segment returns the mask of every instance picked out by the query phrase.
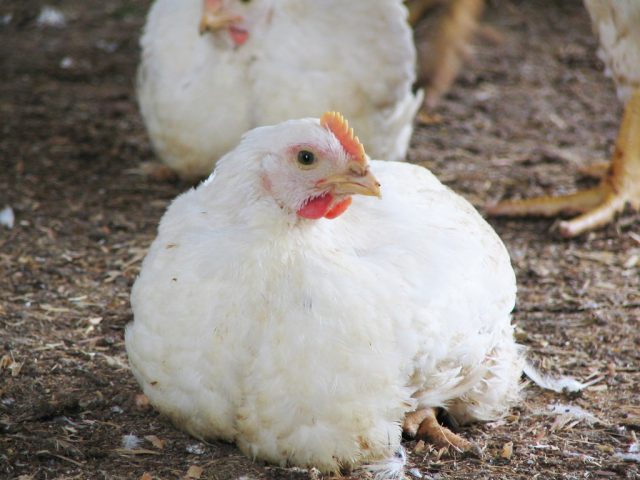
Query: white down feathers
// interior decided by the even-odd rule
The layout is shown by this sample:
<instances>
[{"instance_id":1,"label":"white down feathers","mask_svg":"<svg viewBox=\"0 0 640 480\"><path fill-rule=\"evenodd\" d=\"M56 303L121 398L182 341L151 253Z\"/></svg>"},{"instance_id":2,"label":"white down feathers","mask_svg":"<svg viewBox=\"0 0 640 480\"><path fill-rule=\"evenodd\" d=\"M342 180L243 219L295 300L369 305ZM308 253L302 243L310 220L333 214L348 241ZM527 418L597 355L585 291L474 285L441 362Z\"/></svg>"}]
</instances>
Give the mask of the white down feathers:
<instances>
[{"instance_id":1,"label":"white down feathers","mask_svg":"<svg viewBox=\"0 0 640 480\"><path fill-rule=\"evenodd\" d=\"M329 110L339 110L349 119L368 152L376 158L404 160L411 135L413 118L421 103L421 94L415 96L411 90L415 77L415 49L402 0L253 0L247 4L232 0L225 3L246 18L250 36L245 44L236 48L225 36L225 31L199 36L198 26L202 12L202 0L156 0L150 11L141 41L142 57L138 75L138 99L145 124L155 150L161 159L183 177L194 178L208 175L219 158L236 145L244 132L254 127L306 116L318 116Z\"/></svg>"},{"instance_id":2,"label":"white down feathers","mask_svg":"<svg viewBox=\"0 0 640 480\"><path fill-rule=\"evenodd\" d=\"M131 294L135 321L126 330L126 345L132 369L153 406L196 437L235 441L246 454L276 463L315 466L326 472L391 457L400 444L403 415L419 406L444 406L462 422L497 418L517 399L522 365L509 317L515 301L515 278L506 249L492 229L467 201L444 186L426 169L405 163L371 161L370 168L382 185L382 199L354 196L352 206L336 220L305 220L281 209L264 191L260 181L261 157L253 146L278 140L275 126L249 131L239 147L219 161L215 174L204 183L178 197L167 210Z\"/></svg>"},{"instance_id":3,"label":"white down feathers","mask_svg":"<svg viewBox=\"0 0 640 480\"><path fill-rule=\"evenodd\" d=\"M624 103L628 101L633 90L640 87L640 0L583 0L591 18L593 28L599 39L599 56L606 66L608 74L613 77L616 85L618 98Z\"/></svg>"}]
</instances>

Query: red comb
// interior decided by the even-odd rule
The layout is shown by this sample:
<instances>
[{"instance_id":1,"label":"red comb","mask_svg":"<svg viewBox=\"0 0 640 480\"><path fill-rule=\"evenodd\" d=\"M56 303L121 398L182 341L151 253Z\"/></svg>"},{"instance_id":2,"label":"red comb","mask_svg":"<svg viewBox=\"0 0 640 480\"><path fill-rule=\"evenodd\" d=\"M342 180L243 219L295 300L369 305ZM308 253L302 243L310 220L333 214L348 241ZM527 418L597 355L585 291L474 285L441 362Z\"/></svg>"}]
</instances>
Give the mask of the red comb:
<instances>
[{"instance_id":1,"label":"red comb","mask_svg":"<svg viewBox=\"0 0 640 480\"><path fill-rule=\"evenodd\" d=\"M357 136L354 136L353 128L349 128L347 120L338 112L330 111L323 114L319 121L321 125L331 131L338 140L346 152L358 162L363 164L365 161L365 151Z\"/></svg>"}]
</instances>

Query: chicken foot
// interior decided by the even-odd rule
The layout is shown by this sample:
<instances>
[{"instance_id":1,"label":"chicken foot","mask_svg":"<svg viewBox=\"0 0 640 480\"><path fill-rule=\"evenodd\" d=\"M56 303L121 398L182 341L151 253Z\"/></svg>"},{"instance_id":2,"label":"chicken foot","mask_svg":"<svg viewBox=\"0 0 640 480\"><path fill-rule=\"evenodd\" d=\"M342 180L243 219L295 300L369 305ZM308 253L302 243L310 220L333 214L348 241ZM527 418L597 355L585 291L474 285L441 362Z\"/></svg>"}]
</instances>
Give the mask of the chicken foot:
<instances>
[{"instance_id":1,"label":"chicken foot","mask_svg":"<svg viewBox=\"0 0 640 480\"><path fill-rule=\"evenodd\" d=\"M423 408L406 414L403 425L403 431L405 435L411 438L417 438L425 440L433 444L439 448L451 446L459 452L472 452L481 457L481 450L476 444L464 439L447 428L439 424L436 417L436 410L433 408Z\"/></svg>"},{"instance_id":2,"label":"chicken foot","mask_svg":"<svg viewBox=\"0 0 640 480\"><path fill-rule=\"evenodd\" d=\"M531 199L504 201L487 209L488 214L496 216L554 216L560 214L582 213L577 218L559 223L560 234L565 237L573 237L605 225L611 221L628 203L636 210L640 210L640 88L636 88L627 103L616 141L614 152L608 170L597 187L568 195L553 197L545 196Z\"/></svg>"}]
</instances>

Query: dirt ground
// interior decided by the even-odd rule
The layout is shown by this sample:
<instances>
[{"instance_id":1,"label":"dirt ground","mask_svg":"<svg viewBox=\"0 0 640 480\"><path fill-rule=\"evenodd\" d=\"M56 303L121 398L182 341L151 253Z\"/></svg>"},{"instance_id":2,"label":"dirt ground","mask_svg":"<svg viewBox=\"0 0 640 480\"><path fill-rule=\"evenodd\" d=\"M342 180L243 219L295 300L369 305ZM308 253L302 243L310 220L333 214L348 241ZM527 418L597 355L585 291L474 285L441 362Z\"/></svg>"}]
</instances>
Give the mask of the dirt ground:
<instances>
[{"instance_id":1,"label":"dirt ground","mask_svg":"<svg viewBox=\"0 0 640 480\"><path fill-rule=\"evenodd\" d=\"M317 479L315 472L271 467L245 458L234 446L221 443L202 444L178 430L139 401L137 386L128 369L123 340L124 327L132 318L128 301L129 291L167 202L189 185L153 182L135 172L141 162L154 160L135 102L133 83L139 53L137 40L149 1L51 0L65 14L66 26L40 26L37 19L44 3L31 0L3 0L0 6L0 209L9 204L17 216L14 229L0 228L0 479L140 479L146 471L151 479ZM463 429L461 434L485 447L484 458L458 457L406 441L410 453L408 478L517 479L640 478L640 463L621 458L633 447L640 424L640 215L628 212L607 228L571 241L557 238L551 220L490 220L510 250L520 285L515 317L519 341L528 347L529 357L545 371L596 382L579 394L554 393L528 384L523 402L505 420ZM569 191L587 182L578 176L578 168L610 155L622 109L595 53L597 44L580 1L543 1L495 0L484 19L503 36L501 43L478 37L475 55L438 111L441 123L417 126L409 159L433 170L446 183L479 206L502 197ZM136 448L123 448L123 438L129 434L141 439Z\"/></svg>"}]
</instances>

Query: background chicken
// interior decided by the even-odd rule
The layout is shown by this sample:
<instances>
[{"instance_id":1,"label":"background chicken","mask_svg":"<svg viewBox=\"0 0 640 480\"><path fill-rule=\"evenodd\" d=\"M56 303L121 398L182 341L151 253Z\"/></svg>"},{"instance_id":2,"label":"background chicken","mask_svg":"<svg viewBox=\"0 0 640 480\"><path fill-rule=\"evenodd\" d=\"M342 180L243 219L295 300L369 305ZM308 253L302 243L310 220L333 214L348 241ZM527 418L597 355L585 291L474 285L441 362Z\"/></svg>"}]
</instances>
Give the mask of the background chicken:
<instances>
[{"instance_id":1,"label":"background chicken","mask_svg":"<svg viewBox=\"0 0 640 480\"><path fill-rule=\"evenodd\" d=\"M515 298L515 279L505 247L491 228L465 199L451 192L423 167L397 162L368 161L363 148L340 116L331 112L318 119L296 120L247 132L238 147L221 159L214 173L205 183L175 199L165 215L132 292L134 320L125 333L131 368L151 402L177 424L198 438L218 438L236 442L247 455L278 463L315 466L326 472L391 458L400 446L403 418L405 434L427 437L437 445L468 449L473 445L437 424L433 408L444 407L459 423L497 418L517 399L522 364L509 319Z\"/></svg>"},{"instance_id":2,"label":"background chicken","mask_svg":"<svg viewBox=\"0 0 640 480\"><path fill-rule=\"evenodd\" d=\"M629 203L634 209L640 209L640 2L636 0L584 0L600 44L599 54L616 84L618 97L626 105L610 165L597 187L569 195L500 202L488 210L490 214L507 216L530 215L553 216L564 213L583 213L573 220L560 222L559 227L562 235L571 237L606 224Z\"/></svg>"},{"instance_id":3,"label":"background chicken","mask_svg":"<svg viewBox=\"0 0 640 480\"><path fill-rule=\"evenodd\" d=\"M141 41L142 55L138 81L138 98L141 111L154 148L160 159L186 179L208 175L218 158L234 146L242 133L256 126L312 115L330 109L339 109L351 118L367 149L377 157L395 160L404 160L412 130L412 121L422 99L411 92L415 77L415 51L402 0L376 0L345 2L338 0L284 0L277 2L262 0L157 0L151 8Z\"/></svg>"}]
</instances>

